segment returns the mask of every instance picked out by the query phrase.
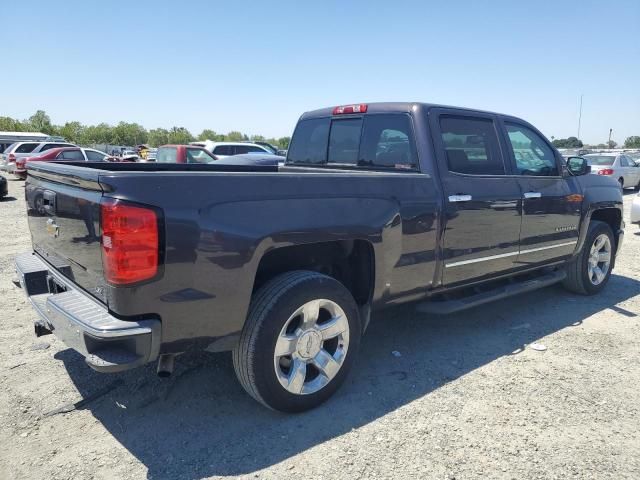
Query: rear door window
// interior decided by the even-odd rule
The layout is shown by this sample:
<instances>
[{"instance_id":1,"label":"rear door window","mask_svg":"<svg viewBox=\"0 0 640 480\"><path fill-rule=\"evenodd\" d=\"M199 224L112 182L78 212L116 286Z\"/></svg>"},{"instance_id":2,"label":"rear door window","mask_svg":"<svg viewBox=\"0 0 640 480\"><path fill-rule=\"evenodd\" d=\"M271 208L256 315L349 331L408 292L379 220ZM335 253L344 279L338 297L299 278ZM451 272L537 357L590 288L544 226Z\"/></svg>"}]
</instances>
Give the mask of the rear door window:
<instances>
[{"instance_id":1,"label":"rear door window","mask_svg":"<svg viewBox=\"0 0 640 480\"><path fill-rule=\"evenodd\" d=\"M156 162L159 163L177 163L177 149L174 147L163 147L158 149L157 153Z\"/></svg>"},{"instance_id":2,"label":"rear door window","mask_svg":"<svg viewBox=\"0 0 640 480\"><path fill-rule=\"evenodd\" d=\"M23 143L25 144L18 145L14 152L12 153L31 153L35 149L38 144L36 143Z\"/></svg>"},{"instance_id":3,"label":"rear door window","mask_svg":"<svg viewBox=\"0 0 640 480\"><path fill-rule=\"evenodd\" d=\"M505 175L505 169L504 164L500 150L494 123L491 119L462 116L442 115L440 119L440 127L442 140L445 150L448 168L449 172L471 175Z\"/></svg>"}]
</instances>

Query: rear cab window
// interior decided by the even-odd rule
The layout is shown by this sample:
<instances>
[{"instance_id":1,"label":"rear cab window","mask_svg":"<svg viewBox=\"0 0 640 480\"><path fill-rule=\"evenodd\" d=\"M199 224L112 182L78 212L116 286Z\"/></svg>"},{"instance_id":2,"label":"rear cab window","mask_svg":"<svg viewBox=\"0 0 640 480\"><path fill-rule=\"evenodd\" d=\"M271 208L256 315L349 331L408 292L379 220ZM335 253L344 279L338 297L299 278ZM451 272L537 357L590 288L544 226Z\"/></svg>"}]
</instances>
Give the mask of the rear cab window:
<instances>
[{"instance_id":1,"label":"rear cab window","mask_svg":"<svg viewBox=\"0 0 640 480\"><path fill-rule=\"evenodd\" d=\"M367 169L404 170L418 170L418 164L411 119L408 114L401 113L386 114L323 118L302 120L298 124L288 152L287 164L296 165L349 167Z\"/></svg>"}]
</instances>

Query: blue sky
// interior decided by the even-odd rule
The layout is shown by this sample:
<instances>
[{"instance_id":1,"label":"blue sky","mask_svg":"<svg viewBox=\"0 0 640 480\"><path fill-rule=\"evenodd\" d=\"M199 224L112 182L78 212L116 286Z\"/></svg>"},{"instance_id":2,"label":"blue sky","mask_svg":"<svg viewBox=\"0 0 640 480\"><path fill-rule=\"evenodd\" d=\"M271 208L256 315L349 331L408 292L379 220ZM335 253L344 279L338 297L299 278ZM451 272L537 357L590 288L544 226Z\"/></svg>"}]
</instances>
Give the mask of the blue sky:
<instances>
[{"instance_id":1,"label":"blue sky","mask_svg":"<svg viewBox=\"0 0 640 480\"><path fill-rule=\"evenodd\" d=\"M298 116L306 110L346 103L377 101L424 101L492 110L520 116L538 126L547 136L564 137L577 134L579 95L585 94L581 138L587 142L605 142L610 128L619 144L629 135L640 135L640 0L577 1L386 1L249 2L245 1L64 1L56 2L7 0L1 8L0 51L3 67L0 76L0 115L24 118L44 108L56 124L76 119L84 123L135 121L148 128L184 126L197 135L203 128L277 136L290 135Z\"/></svg>"}]
</instances>

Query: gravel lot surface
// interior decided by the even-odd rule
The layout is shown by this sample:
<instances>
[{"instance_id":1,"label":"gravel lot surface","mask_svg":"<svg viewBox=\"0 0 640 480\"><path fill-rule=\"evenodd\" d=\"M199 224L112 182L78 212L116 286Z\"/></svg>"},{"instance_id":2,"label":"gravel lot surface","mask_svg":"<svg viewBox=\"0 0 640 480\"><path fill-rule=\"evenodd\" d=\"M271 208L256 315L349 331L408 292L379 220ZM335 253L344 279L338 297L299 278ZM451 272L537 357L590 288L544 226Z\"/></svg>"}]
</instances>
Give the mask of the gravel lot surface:
<instances>
[{"instance_id":1,"label":"gravel lot surface","mask_svg":"<svg viewBox=\"0 0 640 480\"><path fill-rule=\"evenodd\" d=\"M101 375L88 368L81 357L52 336L34 337L32 323L36 315L13 281L13 255L31 248L24 203L24 182L9 179L10 198L0 201L0 479L194 479L227 477L281 479L356 479L585 478L640 479L640 229L628 224L624 247L608 288L598 297L581 297L553 287L448 317L427 318L406 307L387 312L373 323L364 341L355 370L335 397L316 411L289 416L268 411L245 395L234 376L230 354L198 354L179 357L175 374L169 379L157 379L154 365L121 374ZM545 351L532 350L531 343L543 343ZM629 206L634 192L626 192L626 201Z\"/></svg>"}]
</instances>

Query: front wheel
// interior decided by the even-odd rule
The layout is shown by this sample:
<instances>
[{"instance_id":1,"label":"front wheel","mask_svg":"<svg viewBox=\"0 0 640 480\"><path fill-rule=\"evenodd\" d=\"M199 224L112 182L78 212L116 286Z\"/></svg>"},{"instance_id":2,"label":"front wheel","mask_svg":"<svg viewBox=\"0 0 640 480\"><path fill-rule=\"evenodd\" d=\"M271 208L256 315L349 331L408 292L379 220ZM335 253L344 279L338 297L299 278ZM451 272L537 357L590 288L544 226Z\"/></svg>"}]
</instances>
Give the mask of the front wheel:
<instances>
[{"instance_id":1,"label":"front wheel","mask_svg":"<svg viewBox=\"0 0 640 480\"><path fill-rule=\"evenodd\" d=\"M569 291L585 295L593 295L601 291L608 282L614 265L615 257L615 244L613 232L608 224L600 221L591 221L588 232L582 249L575 260L567 266L567 276L563 284Z\"/></svg>"},{"instance_id":2,"label":"front wheel","mask_svg":"<svg viewBox=\"0 0 640 480\"><path fill-rule=\"evenodd\" d=\"M294 271L276 277L260 288L252 300L247 320L238 345L233 352L233 362L237 377L244 388L253 398L272 409L287 412L299 412L314 408L329 398L340 386L350 369L359 346L361 329L357 306L350 292L339 282L331 277L308 271Z\"/></svg>"}]
</instances>

